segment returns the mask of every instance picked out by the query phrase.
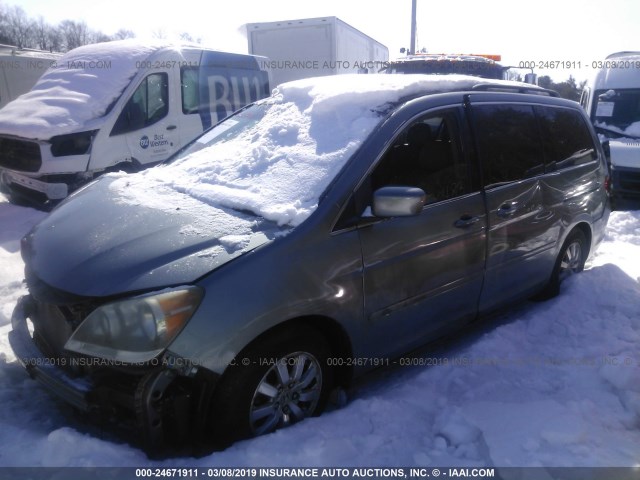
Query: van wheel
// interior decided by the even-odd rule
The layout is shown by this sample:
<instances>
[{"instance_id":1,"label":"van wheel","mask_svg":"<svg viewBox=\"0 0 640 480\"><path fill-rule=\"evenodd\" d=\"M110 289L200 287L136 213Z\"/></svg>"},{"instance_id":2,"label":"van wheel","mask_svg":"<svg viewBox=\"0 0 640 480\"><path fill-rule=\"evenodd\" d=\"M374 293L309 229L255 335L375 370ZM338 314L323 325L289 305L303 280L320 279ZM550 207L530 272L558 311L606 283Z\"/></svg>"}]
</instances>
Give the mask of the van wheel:
<instances>
[{"instance_id":1,"label":"van wheel","mask_svg":"<svg viewBox=\"0 0 640 480\"><path fill-rule=\"evenodd\" d=\"M215 394L210 415L214 437L213 442L217 447L225 446L236 440L262 435L295 423L308 417L320 414L326 405L333 381L333 373L327 362L330 352L327 342L318 331L307 329L297 329L290 331L280 330L251 346L237 357L234 365L230 366L223 376Z\"/></svg>"},{"instance_id":2,"label":"van wheel","mask_svg":"<svg viewBox=\"0 0 640 480\"><path fill-rule=\"evenodd\" d=\"M556 262L550 281L543 291L534 299L539 300L544 300L552 298L556 296L560 293L560 285L565 279L574 274L582 272L587 258L588 249L585 234L580 230L576 228L567 238L564 243Z\"/></svg>"}]
</instances>

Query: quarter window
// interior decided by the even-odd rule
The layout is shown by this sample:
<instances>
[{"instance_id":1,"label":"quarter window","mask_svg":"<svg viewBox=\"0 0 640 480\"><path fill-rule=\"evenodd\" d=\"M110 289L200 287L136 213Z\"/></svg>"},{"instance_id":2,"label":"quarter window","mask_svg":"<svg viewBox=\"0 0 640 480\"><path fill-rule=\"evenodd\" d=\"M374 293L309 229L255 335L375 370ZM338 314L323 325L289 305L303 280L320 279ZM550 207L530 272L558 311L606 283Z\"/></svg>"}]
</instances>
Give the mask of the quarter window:
<instances>
[{"instance_id":1,"label":"quarter window","mask_svg":"<svg viewBox=\"0 0 640 480\"><path fill-rule=\"evenodd\" d=\"M550 171L579 165L593 161L596 157L596 152L592 138L583 118L579 112L570 109L551 107L536 107L539 119L545 154L546 171Z\"/></svg>"}]
</instances>

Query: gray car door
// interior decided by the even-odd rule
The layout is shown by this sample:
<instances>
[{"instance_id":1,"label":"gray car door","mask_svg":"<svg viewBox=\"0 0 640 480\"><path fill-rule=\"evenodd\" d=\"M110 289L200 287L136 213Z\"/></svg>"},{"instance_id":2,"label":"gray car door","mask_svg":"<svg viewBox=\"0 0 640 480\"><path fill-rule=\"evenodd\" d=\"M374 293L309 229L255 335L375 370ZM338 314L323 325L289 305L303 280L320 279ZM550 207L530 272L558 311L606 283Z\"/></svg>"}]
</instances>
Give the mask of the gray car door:
<instances>
[{"instance_id":1,"label":"gray car door","mask_svg":"<svg viewBox=\"0 0 640 480\"><path fill-rule=\"evenodd\" d=\"M426 204L418 215L383 219L369 218L368 224L359 228L363 260L364 309L371 336L371 344L381 353L393 355L425 342L429 338L475 317L482 283L485 258L486 217L481 192L473 188L472 177L474 168L461 140L464 126L462 108L448 108L426 114L409 122L385 154L363 187L371 192L390 185L420 187L426 194Z\"/></svg>"},{"instance_id":2,"label":"gray car door","mask_svg":"<svg viewBox=\"0 0 640 480\"><path fill-rule=\"evenodd\" d=\"M471 100L472 114L479 158L482 166L482 179L488 216L488 244L485 280L480 303L480 312L489 311L510 300L529 295L549 279L548 258L554 254L557 232L553 225L559 221L552 208L545 204L543 179L544 171L544 153L533 105L506 103L475 103Z\"/></svg>"}]
</instances>

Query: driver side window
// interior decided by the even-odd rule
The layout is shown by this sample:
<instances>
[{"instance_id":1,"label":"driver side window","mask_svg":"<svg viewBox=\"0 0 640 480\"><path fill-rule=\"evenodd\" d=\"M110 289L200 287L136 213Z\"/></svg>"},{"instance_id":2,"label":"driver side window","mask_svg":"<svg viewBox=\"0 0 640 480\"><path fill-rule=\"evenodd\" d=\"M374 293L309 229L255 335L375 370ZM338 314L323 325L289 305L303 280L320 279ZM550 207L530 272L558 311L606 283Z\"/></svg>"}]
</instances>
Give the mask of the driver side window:
<instances>
[{"instance_id":1,"label":"driver side window","mask_svg":"<svg viewBox=\"0 0 640 480\"><path fill-rule=\"evenodd\" d=\"M470 192L470 186L468 166L464 159L460 139L460 129L458 123L458 117L454 109L430 114L410 123L396 139L372 174L371 181L372 192L384 186L406 186L417 187L425 191L427 204L450 199Z\"/></svg>"},{"instance_id":2,"label":"driver side window","mask_svg":"<svg viewBox=\"0 0 640 480\"><path fill-rule=\"evenodd\" d=\"M460 116L457 107L428 114L409 123L394 140L370 175L351 198L334 227L337 230L348 228L358 223L363 216L370 217L374 192L382 187L393 186L416 187L424 190L426 198L425 205L447 200L472 192L474 183L472 179L473 171L462 148Z\"/></svg>"},{"instance_id":3,"label":"driver side window","mask_svg":"<svg viewBox=\"0 0 640 480\"><path fill-rule=\"evenodd\" d=\"M165 73L155 73L147 76L137 88L125 106L114 126L111 135L114 135L131 132L151 125L159 121L167 115L169 106L168 97L168 75Z\"/></svg>"}]
</instances>

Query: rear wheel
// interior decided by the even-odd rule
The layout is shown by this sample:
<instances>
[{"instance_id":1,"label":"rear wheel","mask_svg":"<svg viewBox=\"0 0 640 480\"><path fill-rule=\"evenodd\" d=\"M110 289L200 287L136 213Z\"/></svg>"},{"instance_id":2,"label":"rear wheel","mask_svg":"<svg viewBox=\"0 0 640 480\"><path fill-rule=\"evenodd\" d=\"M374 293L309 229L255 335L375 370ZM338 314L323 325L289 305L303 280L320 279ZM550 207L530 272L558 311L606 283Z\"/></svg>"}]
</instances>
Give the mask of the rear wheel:
<instances>
[{"instance_id":1,"label":"rear wheel","mask_svg":"<svg viewBox=\"0 0 640 480\"><path fill-rule=\"evenodd\" d=\"M561 255L558 273L558 279L560 283L570 276L583 271L586 260L586 240L584 234L579 230L574 232L567 242L563 252Z\"/></svg>"},{"instance_id":2,"label":"rear wheel","mask_svg":"<svg viewBox=\"0 0 640 480\"><path fill-rule=\"evenodd\" d=\"M585 235L581 230L576 229L567 237L558 257L550 280L548 284L545 288L536 298L542 300L554 297L558 295L560 291L560 284L569 277L576 273L582 272L587 258L588 248Z\"/></svg>"},{"instance_id":3,"label":"rear wheel","mask_svg":"<svg viewBox=\"0 0 640 480\"><path fill-rule=\"evenodd\" d=\"M236 358L235 364L229 367L216 391L211 414L214 445L225 446L236 440L261 435L285 427L311 416L321 413L325 406L333 383L333 371L327 365L330 349L324 337L315 330L297 328L289 330L283 330L259 340Z\"/></svg>"}]
</instances>

